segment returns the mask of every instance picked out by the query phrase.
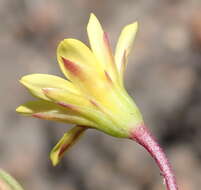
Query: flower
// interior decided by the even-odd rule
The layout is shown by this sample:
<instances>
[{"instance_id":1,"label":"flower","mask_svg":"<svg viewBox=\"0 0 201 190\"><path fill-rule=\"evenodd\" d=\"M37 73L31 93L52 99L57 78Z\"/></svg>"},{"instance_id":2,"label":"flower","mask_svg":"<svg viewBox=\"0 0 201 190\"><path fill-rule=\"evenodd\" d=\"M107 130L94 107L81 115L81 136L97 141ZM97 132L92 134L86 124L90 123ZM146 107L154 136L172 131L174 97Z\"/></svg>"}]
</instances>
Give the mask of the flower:
<instances>
[{"instance_id":1,"label":"flower","mask_svg":"<svg viewBox=\"0 0 201 190\"><path fill-rule=\"evenodd\" d=\"M137 31L138 25L137 21L123 28L116 46L115 55L113 55L107 35L103 30L98 20L94 14L91 14L87 28L88 35L91 49L81 42L75 39L64 39L59 45L57 49L57 57L59 65L67 80L63 79L59 77L46 74L33 74L22 77L20 81L38 100L32 101L18 107L16 111L25 115L48 120L60 121L60 122L76 124L77 125L65 134L53 149L50 155L53 165L58 164L64 154L79 138L87 129L94 128L115 137L124 138L130 138L131 131L144 123L141 114L136 105L124 88L123 77L127 61L127 57L130 52Z\"/></svg>"},{"instance_id":2,"label":"flower","mask_svg":"<svg viewBox=\"0 0 201 190\"><path fill-rule=\"evenodd\" d=\"M60 68L68 80L63 79L55 76L44 74L35 74L24 76L20 81L38 100L29 102L18 107L16 111L25 115L32 116L38 118L75 124L77 125L66 133L52 150L50 156L53 165L57 165L65 153L79 138L87 129L92 128L97 129L115 137L132 139L145 148L155 160L164 178L167 190L178 190L176 179L172 170L169 162L163 150L143 122L142 116L139 110L124 88L123 78L124 72L127 62L127 57L130 52L137 30L138 26L137 22L126 26L121 33L116 48L114 57L113 55L107 35L103 30L98 20L93 13L91 14L87 28L88 35L90 43L91 50L81 42L75 39L66 39L61 42L57 49L57 57Z\"/></svg>"}]
</instances>

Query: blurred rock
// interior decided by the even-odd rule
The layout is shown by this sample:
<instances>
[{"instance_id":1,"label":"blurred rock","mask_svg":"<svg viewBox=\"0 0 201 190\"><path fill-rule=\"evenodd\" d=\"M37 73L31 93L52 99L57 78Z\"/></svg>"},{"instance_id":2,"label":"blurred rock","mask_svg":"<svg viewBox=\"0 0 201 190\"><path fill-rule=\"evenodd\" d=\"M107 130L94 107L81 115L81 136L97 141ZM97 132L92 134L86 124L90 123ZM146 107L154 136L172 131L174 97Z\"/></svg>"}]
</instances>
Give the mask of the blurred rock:
<instances>
[{"instance_id":1,"label":"blurred rock","mask_svg":"<svg viewBox=\"0 0 201 190\"><path fill-rule=\"evenodd\" d=\"M201 9L197 11L196 11L192 17L191 23L190 25L192 33L192 38L195 45L199 46L200 49L201 47Z\"/></svg>"}]
</instances>

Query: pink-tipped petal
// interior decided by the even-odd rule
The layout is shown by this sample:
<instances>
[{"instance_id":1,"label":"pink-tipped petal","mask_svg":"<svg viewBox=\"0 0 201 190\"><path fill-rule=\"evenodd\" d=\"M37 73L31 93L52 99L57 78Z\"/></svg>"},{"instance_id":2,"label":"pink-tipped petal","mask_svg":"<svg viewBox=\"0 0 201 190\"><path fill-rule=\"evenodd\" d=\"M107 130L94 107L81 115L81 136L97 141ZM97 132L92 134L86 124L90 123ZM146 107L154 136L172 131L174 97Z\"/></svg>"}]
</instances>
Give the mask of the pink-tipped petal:
<instances>
[{"instance_id":1,"label":"pink-tipped petal","mask_svg":"<svg viewBox=\"0 0 201 190\"><path fill-rule=\"evenodd\" d=\"M69 72L75 76L80 77L81 75L81 71L80 67L73 62L63 57L62 58L63 62L65 67Z\"/></svg>"},{"instance_id":2,"label":"pink-tipped petal","mask_svg":"<svg viewBox=\"0 0 201 190\"><path fill-rule=\"evenodd\" d=\"M60 161L64 155L65 152L77 142L82 135L87 129L87 127L79 126L75 126L66 133L63 136L60 140L52 150L50 154L50 158L52 162L52 163L55 167Z\"/></svg>"}]
</instances>

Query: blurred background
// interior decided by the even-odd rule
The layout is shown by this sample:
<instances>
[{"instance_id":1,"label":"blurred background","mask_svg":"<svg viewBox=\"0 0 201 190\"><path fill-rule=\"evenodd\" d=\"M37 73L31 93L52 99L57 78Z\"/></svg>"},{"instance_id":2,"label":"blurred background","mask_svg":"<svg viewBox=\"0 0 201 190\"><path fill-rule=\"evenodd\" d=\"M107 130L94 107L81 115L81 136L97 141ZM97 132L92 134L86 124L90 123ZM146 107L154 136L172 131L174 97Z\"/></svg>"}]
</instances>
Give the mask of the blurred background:
<instances>
[{"instance_id":1,"label":"blurred background","mask_svg":"<svg viewBox=\"0 0 201 190\"><path fill-rule=\"evenodd\" d=\"M0 106L0 167L6 170L16 177L27 190L107 190L160 190L165 189L159 170L149 155L137 144L126 140L116 139L94 130L89 130L79 143L70 150L58 167L52 167L49 158L49 152L62 135L69 127L63 124L23 117L15 113L15 108L22 103L32 99L29 93L17 82L21 76L32 73L46 73L63 76L57 64L55 51L58 43L65 38L77 38L88 44L86 28L90 12L95 13L108 33L112 42L113 48L123 26L137 20L139 21L140 26L133 52L131 53L126 74L126 84L128 92L134 97L144 116L145 121L166 151L176 173L181 190L197 190L201 185L201 0L195 0L104 0L0 0Z\"/></svg>"}]
</instances>

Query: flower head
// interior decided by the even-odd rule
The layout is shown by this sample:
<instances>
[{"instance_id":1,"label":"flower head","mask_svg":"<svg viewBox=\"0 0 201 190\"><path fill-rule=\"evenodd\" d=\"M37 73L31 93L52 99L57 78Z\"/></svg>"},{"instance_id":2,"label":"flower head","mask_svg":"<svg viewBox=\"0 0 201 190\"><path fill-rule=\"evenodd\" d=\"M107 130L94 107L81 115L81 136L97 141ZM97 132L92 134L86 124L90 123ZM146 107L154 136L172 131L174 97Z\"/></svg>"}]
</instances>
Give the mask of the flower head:
<instances>
[{"instance_id":1,"label":"flower head","mask_svg":"<svg viewBox=\"0 0 201 190\"><path fill-rule=\"evenodd\" d=\"M54 76L46 74L33 74L22 77L20 81L38 100L32 101L18 107L17 112L38 118L76 124L76 126L66 133L52 151L50 156L54 166L58 163L67 149L73 145L82 134L89 128L94 128L104 132L112 136L123 138L129 138L132 130L143 123L142 117L137 107L124 88L123 77L127 61L127 57L130 52L137 30L138 26L137 22L126 26L122 31L116 46L115 55L113 55L107 35L103 30L98 20L93 13L91 14L87 28L88 35L91 49L81 42L75 39L66 39L61 42L57 49L57 57L59 65L67 80Z\"/></svg>"}]
</instances>

